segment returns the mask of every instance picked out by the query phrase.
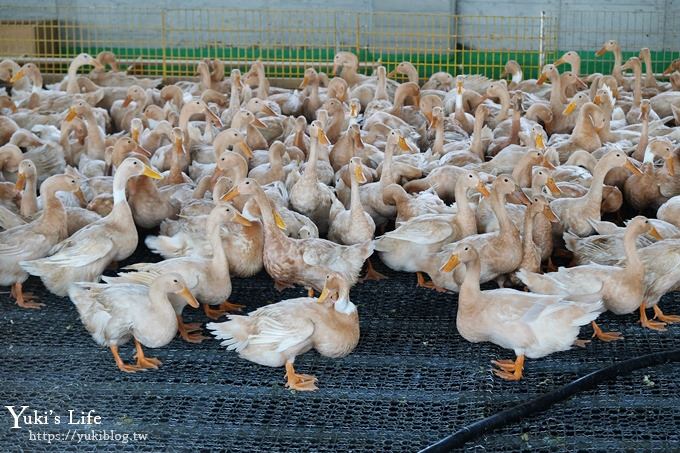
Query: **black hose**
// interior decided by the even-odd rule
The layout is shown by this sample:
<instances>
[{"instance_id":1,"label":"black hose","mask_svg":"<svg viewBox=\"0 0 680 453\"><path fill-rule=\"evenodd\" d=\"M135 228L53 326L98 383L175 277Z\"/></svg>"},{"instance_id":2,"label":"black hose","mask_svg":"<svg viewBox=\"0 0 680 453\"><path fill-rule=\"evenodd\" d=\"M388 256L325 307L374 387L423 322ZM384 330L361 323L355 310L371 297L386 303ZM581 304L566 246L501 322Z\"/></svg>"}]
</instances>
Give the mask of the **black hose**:
<instances>
[{"instance_id":1,"label":"black hose","mask_svg":"<svg viewBox=\"0 0 680 453\"><path fill-rule=\"evenodd\" d=\"M460 448L466 443L480 436L484 433L515 422L523 418L545 410L557 403L575 394L592 388L601 382L613 379L639 369L655 366L670 362L680 362L680 350L665 351L649 354L614 364L586 375L558 389L534 399L488 417L471 424L425 448L419 453L447 452L456 448Z\"/></svg>"}]
</instances>

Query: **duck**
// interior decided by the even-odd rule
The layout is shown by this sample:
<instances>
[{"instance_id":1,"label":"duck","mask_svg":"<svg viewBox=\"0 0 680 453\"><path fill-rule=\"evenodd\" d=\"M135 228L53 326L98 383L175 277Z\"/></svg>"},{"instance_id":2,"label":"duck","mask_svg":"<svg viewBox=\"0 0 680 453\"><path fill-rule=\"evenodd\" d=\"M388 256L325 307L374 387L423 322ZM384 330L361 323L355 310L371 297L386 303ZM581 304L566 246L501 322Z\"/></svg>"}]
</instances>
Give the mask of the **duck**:
<instances>
[{"instance_id":1,"label":"duck","mask_svg":"<svg viewBox=\"0 0 680 453\"><path fill-rule=\"evenodd\" d=\"M180 275L170 273L157 277L150 286L130 283L108 284L85 282L75 282L69 287L68 294L70 299L75 306L85 327L96 342L101 346L109 348L119 370L128 373L134 373L141 370L156 369L162 364L161 360L145 356L143 346L150 348L160 348L170 343L177 333L177 321L169 297L175 294L185 299L190 306L199 307L198 303L189 290L186 283ZM124 363L119 353L119 347L133 338L136 352L136 361L133 365Z\"/></svg>"},{"instance_id":2,"label":"duck","mask_svg":"<svg viewBox=\"0 0 680 453\"><path fill-rule=\"evenodd\" d=\"M97 281L107 267L113 262L121 261L131 255L137 247L138 237L130 207L127 201L125 191L128 179L142 175L155 179L161 179L160 174L136 158L128 158L120 166L114 175L113 188L114 207L110 214L80 230L70 237L60 242L50 249L51 256L46 257L22 259L19 264L24 271L41 279L46 287L53 293L62 297L67 294L69 285L75 282Z\"/></svg>"},{"instance_id":3,"label":"duck","mask_svg":"<svg viewBox=\"0 0 680 453\"><path fill-rule=\"evenodd\" d=\"M631 175L625 180L624 195L627 202L637 211L643 211L647 209L656 210L680 189L674 182L675 170L674 162L676 158L671 141L665 138L655 138L648 143L643 162L641 175ZM661 157L664 162L664 168L656 169L653 162L655 155Z\"/></svg>"},{"instance_id":4,"label":"duck","mask_svg":"<svg viewBox=\"0 0 680 453\"><path fill-rule=\"evenodd\" d=\"M38 309L45 305L34 301L34 297L29 293L24 293L22 285L30 276L20 264L21 261L38 259L48 256L54 246L67 237L67 220L65 208L56 192L65 191L76 192L80 191L80 185L77 179L69 175L61 175L49 176L41 185L40 191L44 201L44 211L42 216L32 222L14 227L0 232L0 285L5 286L12 286L11 295L16 301L17 305L23 308Z\"/></svg>"},{"instance_id":5,"label":"duck","mask_svg":"<svg viewBox=\"0 0 680 453\"><path fill-rule=\"evenodd\" d=\"M566 268L561 268L556 272L541 275L533 272L520 270L517 274L518 278L528 287L530 291L545 294L556 294L574 297L580 295L600 293L605 309L617 315L622 315L632 313L638 310L642 303L645 288L644 281L645 268L641 260L636 247L636 240L639 235L647 233L656 238L661 239L660 235L648 219L642 216L636 216L627 225L623 240L626 258L626 265L621 267L599 265L594 263ZM617 332L605 332L593 321L594 336L603 341L614 341L623 337ZM643 322L643 327L649 327Z\"/></svg>"},{"instance_id":6,"label":"duck","mask_svg":"<svg viewBox=\"0 0 680 453\"><path fill-rule=\"evenodd\" d=\"M344 357L353 351L359 342L360 331L357 307L350 301L349 294L350 285L336 274L330 274L326 277L322 293L318 298L308 297L289 299L262 307L246 315L230 315L228 321L221 323L212 322L207 325L217 340L221 340L221 345L237 352L241 358L264 366L277 367L285 366L286 388L298 391L311 391L318 390L316 376L296 373L294 363L296 357L312 349L324 356L332 358Z\"/></svg>"},{"instance_id":7,"label":"duck","mask_svg":"<svg viewBox=\"0 0 680 453\"><path fill-rule=\"evenodd\" d=\"M456 200L456 214L426 214L414 217L400 224L396 229L376 238L375 248L383 262L390 268L398 271L413 272L419 272L426 268L432 254L436 253L445 245L462 239L477 234L477 226L474 209L470 204L468 190L476 190L485 197L490 197L490 193L476 172L469 170L457 179L455 188ZM424 283L423 277L419 274L419 286L430 287Z\"/></svg>"},{"instance_id":8,"label":"duck","mask_svg":"<svg viewBox=\"0 0 680 453\"><path fill-rule=\"evenodd\" d=\"M197 254L165 260L157 263L136 263L123 268L134 272L119 273L117 277L102 277L106 283L131 283L150 284L159 276L171 273L180 275L193 295L203 306L206 316L214 321L229 311L239 311L243 307L228 301L232 291L232 285L229 270L228 258L222 245L220 230L222 225L228 222L236 222L248 227L252 224L231 205L227 203L218 203L212 210L205 220L205 229L212 252L211 258ZM200 333L192 332L182 320L182 312L186 304L185 300L171 296L170 300L176 313L179 332L181 337L188 342L199 343L205 338Z\"/></svg>"},{"instance_id":9,"label":"duck","mask_svg":"<svg viewBox=\"0 0 680 453\"><path fill-rule=\"evenodd\" d=\"M294 210L309 217L319 227L319 231L322 235L327 233L330 210L335 196L332 190L318 179L317 159L318 160L319 146L329 144L329 141L319 123L315 121L310 126L311 141L309 158L303 174L290 190L290 204Z\"/></svg>"},{"instance_id":10,"label":"duck","mask_svg":"<svg viewBox=\"0 0 680 453\"><path fill-rule=\"evenodd\" d=\"M594 231L592 225L587 219L600 220L604 180L610 169L617 167L624 167L636 175L641 175L640 171L625 153L617 150L612 150L600 159L595 168L590 188L586 194L577 198L561 198L554 200L550 203L551 208L559 218L565 231L569 231L581 237L589 235Z\"/></svg>"},{"instance_id":11,"label":"duck","mask_svg":"<svg viewBox=\"0 0 680 453\"><path fill-rule=\"evenodd\" d=\"M491 362L497 367L492 372L499 378L510 381L518 381L522 379L526 358L540 358L556 352L569 350L577 340L581 327L597 319L603 308L600 294L596 294L574 300L562 295L546 295L506 288L481 291L480 286L481 260L475 245L464 243L454 245L449 256L441 271L450 271L460 268L461 263L465 266L464 277L458 297L458 307L456 319L456 327L461 336L471 343L491 342L507 349L512 349L516 356L515 360L495 360Z\"/></svg>"},{"instance_id":12,"label":"duck","mask_svg":"<svg viewBox=\"0 0 680 453\"><path fill-rule=\"evenodd\" d=\"M264 191L255 180L247 178L222 197L222 201L229 201L240 194L253 196L261 214L264 227L264 253L263 260L265 269L274 280L279 288L295 284L307 287L309 291L322 291L325 275L330 272L339 273L351 287L356 283L363 263L373 252L373 241L349 246L341 245L323 239L313 238L301 240L288 237L280 230L286 226L273 208Z\"/></svg>"}]
</instances>

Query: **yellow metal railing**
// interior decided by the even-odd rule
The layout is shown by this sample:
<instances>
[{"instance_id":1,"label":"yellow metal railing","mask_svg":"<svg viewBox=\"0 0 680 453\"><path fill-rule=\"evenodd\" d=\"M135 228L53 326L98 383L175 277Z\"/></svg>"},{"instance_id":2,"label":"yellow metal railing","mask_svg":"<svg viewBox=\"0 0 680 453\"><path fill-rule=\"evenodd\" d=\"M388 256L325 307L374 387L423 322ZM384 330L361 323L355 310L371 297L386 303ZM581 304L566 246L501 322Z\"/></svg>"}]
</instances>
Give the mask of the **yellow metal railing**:
<instances>
[{"instance_id":1,"label":"yellow metal railing","mask_svg":"<svg viewBox=\"0 0 680 453\"><path fill-rule=\"evenodd\" d=\"M102 50L112 50L124 65L140 60L137 73L150 76L183 77L195 75L195 63L202 58L221 58L228 67L244 67L255 59L262 59L269 77L299 77L307 66L330 72L334 53L343 50L352 51L360 57L362 72L370 72L377 61L391 70L402 60L409 60L418 68L420 77L425 78L437 71L484 74L498 77L507 58L517 59L527 75L536 74L542 62L556 57L556 26L554 18L547 16L523 17L473 16L429 14L303 10L260 10L213 8L174 8L162 9L68 6L52 10L0 4L0 58L35 61L45 73L64 73L68 61L79 52L97 53Z\"/></svg>"}]
</instances>

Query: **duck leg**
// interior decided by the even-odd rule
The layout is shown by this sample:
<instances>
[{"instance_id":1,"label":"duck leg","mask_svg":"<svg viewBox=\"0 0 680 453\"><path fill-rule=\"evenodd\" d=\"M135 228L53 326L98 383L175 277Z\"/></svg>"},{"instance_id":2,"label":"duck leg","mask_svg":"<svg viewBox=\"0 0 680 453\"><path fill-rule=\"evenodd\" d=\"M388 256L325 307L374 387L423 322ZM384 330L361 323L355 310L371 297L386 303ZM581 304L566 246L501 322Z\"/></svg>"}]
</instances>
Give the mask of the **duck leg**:
<instances>
[{"instance_id":1,"label":"duck leg","mask_svg":"<svg viewBox=\"0 0 680 453\"><path fill-rule=\"evenodd\" d=\"M294 285L284 282L276 280L275 281L275 289L280 292L284 290L284 289L293 288L294 288Z\"/></svg>"},{"instance_id":2,"label":"duck leg","mask_svg":"<svg viewBox=\"0 0 680 453\"><path fill-rule=\"evenodd\" d=\"M117 345L110 345L110 349L115 360L117 367L122 371L128 373L132 373L136 372L140 370L137 366L125 364L119 354L118 347Z\"/></svg>"},{"instance_id":3,"label":"duck leg","mask_svg":"<svg viewBox=\"0 0 680 453\"><path fill-rule=\"evenodd\" d=\"M185 324L181 316L177 314L178 332L181 338L188 342L193 343L200 343L204 340L209 338L202 335L201 323L195 323Z\"/></svg>"},{"instance_id":4,"label":"duck leg","mask_svg":"<svg viewBox=\"0 0 680 453\"><path fill-rule=\"evenodd\" d=\"M653 321L648 319L646 314L645 301L640 306L639 311L640 309L640 322L643 327L659 331L665 331L666 322Z\"/></svg>"},{"instance_id":5,"label":"duck leg","mask_svg":"<svg viewBox=\"0 0 680 453\"><path fill-rule=\"evenodd\" d=\"M658 305L654 305L653 308L655 314L654 319L659 319L659 320L668 324L671 324L680 322L680 316L676 315L668 315L664 314L660 308L659 309Z\"/></svg>"},{"instance_id":6,"label":"duck leg","mask_svg":"<svg viewBox=\"0 0 680 453\"><path fill-rule=\"evenodd\" d=\"M23 308L30 309L40 309L45 306L43 303L33 302L35 298L32 293L24 293L22 289L22 283L16 282L11 288L11 296L14 297L18 306Z\"/></svg>"},{"instance_id":7,"label":"duck leg","mask_svg":"<svg viewBox=\"0 0 680 453\"><path fill-rule=\"evenodd\" d=\"M520 354L515 361L509 360L494 360L491 362L499 368L497 369L492 370L496 376L509 381L518 381L522 378L525 356Z\"/></svg>"},{"instance_id":8,"label":"duck leg","mask_svg":"<svg viewBox=\"0 0 680 453\"><path fill-rule=\"evenodd\" d=\"M367 261L367 271L365 275L361 280L361 282L363 282L369 280L373 280L378 281L383 279L387 279L388 277L378 272L374 269L370 260L369 258Z\"/></svg>"},{"instance_id":9,"label":"duck leg","mask_svg":"<svg viewBox=\"0 0 680 453\"><path fill-rule=\"evenodd\" d=\"M236 311L240 312L246 306L237 304L233 304L228 301L226 301L218 305L216 309L208 304L203 304L203 308L205 313L207 317L213 320L217 320L226 313Z\"/></svg>"},{"instance_id":10,"label":"duck leg","mask_svg":"<svg viewBox=\"0 0 680 453\"><path fill-rule=\"evenodd\" d=\"M309 288L308 291L308 296L309 298L313 298L315 295L314 289L313 288Z\"/></svg>"},{"instance_id":11,"label":"duck leg","mask_svg":"<svg viewBox=\"0 0 680 453\"><path fill-rule=\"evenodd\" d=\"M287 380L286 387L292 390L305 391L313 391L318 389L315 384L317 382L317 378L313 375L299 374L295 372L292 361L286 361L285 367L286 371L285 376Z\"/></svg>"},{"instance_id":12,"label":"duck leg","mask_svg":"<svg viewBox=\"0 0 680 453\"><path fill-rule=\"evenodd\" d=\"M135 355L136 361L136 366L140 369L157 369L162 363L161 361L155 358L146 357L144 354L141 343L134 337L136 351Z\"/></svg>"},{"instance_id":13,"label":"duck leg","mask_svg":"<svg viewBox=\"0 0 680 453\"><path fill-rule=\"evenodd\" d=\"M615 341L624 338L620 332L605 332L592 320L591 325L594 331L592 337L597 337L599 340L607 342Z\"/></svg>"},{"instance_id":14,"label":"duck leg","mask_svg":"<svg viewBox=\"0 0 680 453\"><path fill-rule=\"evenodd\" d=\"M432 289L438 292L443 292L441 293L447 292L447 289L439 286L435 284L431 281L426 281L423 272L416 272L417 280L417 286L429 289Z\"/></svg>"}]
</instances>

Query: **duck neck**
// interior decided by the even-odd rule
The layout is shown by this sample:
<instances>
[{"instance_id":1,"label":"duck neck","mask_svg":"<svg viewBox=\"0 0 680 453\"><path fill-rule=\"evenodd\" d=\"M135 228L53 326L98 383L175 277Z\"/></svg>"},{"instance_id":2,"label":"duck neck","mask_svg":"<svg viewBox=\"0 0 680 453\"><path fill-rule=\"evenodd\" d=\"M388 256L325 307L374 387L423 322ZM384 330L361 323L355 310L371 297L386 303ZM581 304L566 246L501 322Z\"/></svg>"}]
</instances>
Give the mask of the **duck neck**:
<instances>
[{"instance_id":1,"label":"duck neck","mask_svg":"<svg viewBox=\"0 0 680 453\"><path fill-rule=\"evenodd\" d=\"M483 114L477 114L475 117L475 122L474 122L472 138L470 146L470 151L478 156L484 162L484 153L482 141L482 131L484 126L484 122L485 118Z\"/></svg>"},{"instance_id":2,"label":"duck neck","mask_svg":"<svg viewBox=\"0 0 680 453\"><path fill-rule=\"evenodd\" d=\"M395 144L388 143L385 149L382 171L380 179L380 183L383 188L395 182L392 172L392 161Z\"/></svg>"},{"instance_id":3,"label":"duck neck","mask_svg":"<svg viewBox=\"0 0 680 453\"><path fill-rule=\"evenodd\" d=\"M519 110L513 111L513 115L511 124L511 128L509 140L508 144L519 144L519 134L521 126L521 111Z\"/></svg>"},{"instance_id":4,"label":"duck neck","mask_svg":"<svg viewBox=\"0 0 680 453\"><path fill-rule=\"evenodd\" d=\"M269 156L270 170L274 172L278 172L283 170L282 154L277 147L270 147Z\"/></svg>"},{"instance_id":5,"label":"duck neck","mask_svg":"<svg viewBox=\"0 0 680 453\"><path fill-rule=\"evenodd\" d=\"M643 161L644 157L648 144L648 129L649 123L648 116L645 115L642 120L642 125L640 137L636 150L633 154L633 158L641 162Z\"/></svg>"},{"instance_id":6,"label":"duck neck","mask_svg":"<svg viewBox=\"0 0 680 453\"><path fill-rule=\"evenodd\" d=\"M209 240L213 251L213 256L211 262L212 271L216 274L223 274L225 271L228 275L229 269L228 262L222 243L221 235L220 234L221 224L219 220L215 220L210 217L208 219L207 232L209 236Z\"/></svg>"},{"instance_id":7,"label":"duck neck","mask_svg":"<svg viewBox=\"0 0 680 453\"><path fill-rule=\"evenodd\" d=\"M269 94L269 83L267 79L263 68L257 71L258 77L258 85L257 94L258 98L264 100L268 98ZM318 84L317 87L318 90Z\"/></svg>"},{"instance_id":8,"label":"duck neck","mask_svg":"<svg viewBox=\"0 0 680 453\"><path fill-rule=\"evenodd\" d=\"M406 72L409 82L412 82L418 84L419 82L419 77L417 69L413 66L408 64L408 68Z\"/></svg>"},{"instance_id":9,"label":"duck neck","mask_svg":"<svg viewBox=\"0 0 680 453\"><path fill-rule=\"evenodd\" d=\"M318 148L319 144L316 138L311 138L309 157L307 163L305 167L304 177L307 181L314 182L318 182L318 171L317 167L318 155Z\"/></svg>"},{"instance_id":10,"label":"duck neck","mask_svg":"<svg viewBox=\"0 0 680 453\"><path fill-rule=\"evenodd\" d=\"M360 199L360 193L359 184L353 172L350 176L351 182L351 191L350 210L350 214L351 218L359 220L364 217L364 209Z\"/></svg>"},{"instance_id":11,"label":"duck neck","mask_svg":"<svg viewBox=\"0 0 680 453\"><path fill-rule=\"evenodd\" d=\"M576 123L572 132L571 140L575 142L574 137L578 143L578 141L583 138L598 138L599 136L597 129L595 129L590 116L590 111L594 110L585 105L581 110L581 111L576 121Z\"/></svg>"},{"instance_id":12,"label":"duck neck","mask_svg":"<svg viewBox=\"0 0 680 453\"><path fill-rule=\"evenodd\" d=\"M478 256L465 264L466 268L464 279L460 289L459 304L459 309L471 308L474 304L481 292L480 287L481 264Z\"/></svg>"},{"instance_id":13,"label":"duck neck","mask_svg":"<svg viewBox=\"0 0 680 453\"><path fill-rule=\"evenodd\" d=\"M183 181L182 172L182 158L184 153L181 143L179 146L175 144L175 148L173 151L173 158L171 163L171 167L169 173L169 181L174 184L177 184Z\"/></svg>"},{"instance_id":14,"label":"duck neck","mask_svg":"<svg viewBox=\"0 0 680 453\"><path fill-rule=\"evenodd\" d=\"M67 217L65 209L61 201L56 195L57 191L48 186L47 190L43 190L44 204L44 209L43 214L38 223L37 232L44 233L51 235L57 233L60 238L64 238L68 236L67 227Z\"/></svg>"},{"instance_id":15,"label":"duck neck","mask_svg":"<svg viewBox=\"0 0 680 453\"><path fill-rule=\"evenodd\" d=\"M509 218L505 204L506 195L494 190L490 199L491 208L493 211L498 221L500 233L502 235L510 233L516 228L513 223Z\"/></svg>"},{"instance_id":16,"label":"duck neck","mask_svg":"<svg viewBox=\"0 0 680 453\"><path fill-rule=\"evenodd\" d=\"M645 52L643 59L645 66L646 78L646 82L648 86L653 86L656 84L656 80L654 76L652 67L651 54Z\"/></svg>"},{"instance_id":17,"label":"duck neck","mask_svg":"<svg viewBox=\"0 0 680 453\"><path fill-rule=\"evenodd\" d=\"M524 222L523 237L523 256L529 256L533 253L535 249L535 245L533 241L533 230L534 220L537 214L528 207L525 214Z\"/></svg>"},{"instance_id":18,"label":"duck neck","mask_svg":"<svg viewBox=\"0 0 680 453\"><path fill-rule=\"evenodd\" d=\"M92 158L103 160L106 147L102 130L100 129L93 112L89 110L82 115L87 129L88 147L88 155Z\"/></svg>"},{"instance_id":19,"label":"duck neck","mask_svg":"<svg viewBox=\"0 0 680 453\"><path fill-rule=\"evenodd\" d=\"M611 167L606 161L605 159L601 159L595 167L591 184L586 196L587 198L587 202L590 207L599 209L602 201L602 197L605 178Z\"/></svg>"},{"instance_id":20,"label":"duck neck","mask_svg":"<svg viewBox=\"0 0 680 453\"><path fill-rule=\"evenodd\" d=\"M561 75L554 73L550 75L550 79L552 86L550 96L550 103L554 113L560 114L564 109L564 104L562 101L562 92Z\"/></svg>"},{"instance_id":21,"label":"duck neck","mask_svg":"<svg viewBox=\"0 0 680 453\"><path fill-rule=\"evenodd\" d=\"M200 179L194 190L192 194L192 198L196 199L200 199L204 198L205 193L209 190L212 181L210 176L205 176Z\"/></svg>"},{"instance_id":22,"label":"duck neck","mask_svg":"<svg viewBox=\"0 0 680 453\"><path fill-rule=\"evenodd\" d=\"M376 89L374 96L374 100L389 100L386 85L386 76L383 71L378 71L378 79Z\"/></svg>"},{"instance_id":23,"label":"duck neck","mask_svg":"<svg viewBox=\"0 0 680 453\"><path fill-rule=\"evenodd\" d=\"M70 65L67 74L68 79L66 89L67 93L72 94L76 94L80 92L79 87L77 80L77 72L81 65L77 60L73 60Z\"/></svg>"},{"instance_id":24,"label":"duck neck","mask_svg":"<svg viewBox=\"0 0 680 453\"><path fill-rule=\"evenodd\" d=\"M264 192L260 190L254 194L254 198L259 208L264 226L265 241L268 239L281 239L286 237L276 224L271 203Z\"/></svg>"},{"instance_id":25,"label":"duck neck","mask_svg":"<svg viewBox=\"0 0 680 453\"><path fill-rule=\"evenodd\" d=\"M636 240L639 234L631 228L628 228L624 234L623 243L626 260L626 270L633 273L639 273L643 272L643 265L638 252L637 247Z\"/></svg>"},{"instance_id":26,"label":"duck neck","mask_svg":"<svg viewBox=\"0 0 680 453\"><path fill-rule=\"evenodd\" d=\"M233 112L232 119L231 123L226 127L233 127L234 118L234 114L239 111L240 107L239 89L236 82L232 81L230 93L230 98L229 102L228 111Z\"/></svg>"},{"instance_id":27,"label":"duck neck","mask_svg":"<svg viewBox=\"0 0 680 453\"><path fill-rule=\"evenodd\" d=\"M435 130L435 139L432 148L433 154L439 156L444 153L444 131L443 118L439 118Z\"/></svg>"},{"instance_id":28,"label":"duck neck","mask_svg":"<svg viewBox=\"0 0 680 453\"><path fill-rule=\"evenodd\" d=\"M507 89L503 88L498 91L498 95L500 104L501 105L501 109L497 115L495 119L499 122L507 118L508 117L511 103L510 102L510 98Z\"/></svg>"},{"instance_id":29,"label":"duck neck","mask_svg":"<svg viewBox=\"0 0 680 453\"><path fill-rule=\"evenodd\" d=\"M38 210L38 205L36 191L37 187L36 184L36 178L33 176L31 176L26 178L26 184L22 194L20 205L20 214L25 217L33 216Z\"/></svg>"},{"instance_id":30,"label":"duck neck","mask_svg":"<svg viewBox=\"0 0 680 453\"><path fill-rule=\"evenodd\" d=\"M511 81L517 85L522 82L523 78L523 72L521 69L517 69L512 75L512 77Z\"/></svg>"},{"instance_id":31,"label":"duck neck","mask_svg":"<svg viewBox=\"0 0 680 453\"><path fill-rule=\"evenodd\" d=\"M640 107L642 97L641 88L641 84L642 80L641 67L638 63L633 66L634 80L634 92L633 105L636 107Z\"/></svg>"},{"instance_id":32,"label":"duck neck","mask_svg":"<svg viewBox=\"0 0 680 453\"><path fill-rule=\"evenodd\" d=\"M581 61L579 56L576 56L570 64L571 66L571 71L576 77L580 77L580 65Z\"/></svg>"},{"instance_id":33,"label":"duck neck","mask_svg":"<svg viewBox=\"0 0 680 453\"><path fill-rule=\"evenodd\" d=\"M475 212L470 206L467 194L468 189L464 182L462 177L459 177L456 183L454 190L457 210L457 214L454 218L454 221L461 227L462 237L465 237L473 235L477 233Z\"/></svg>"},{"instance_id":34,"label":"duck neck","mask_svg":"<svg viewBox=\"0 0 680 453\"><path fill-rule=\"evenodd\" d=\"M344 112L342 110L338 110L333 113L330 119L328 126L325 132L329 140L336 140L341 133L342 128L345 118Z\"/></svg>"}]
</instances>

